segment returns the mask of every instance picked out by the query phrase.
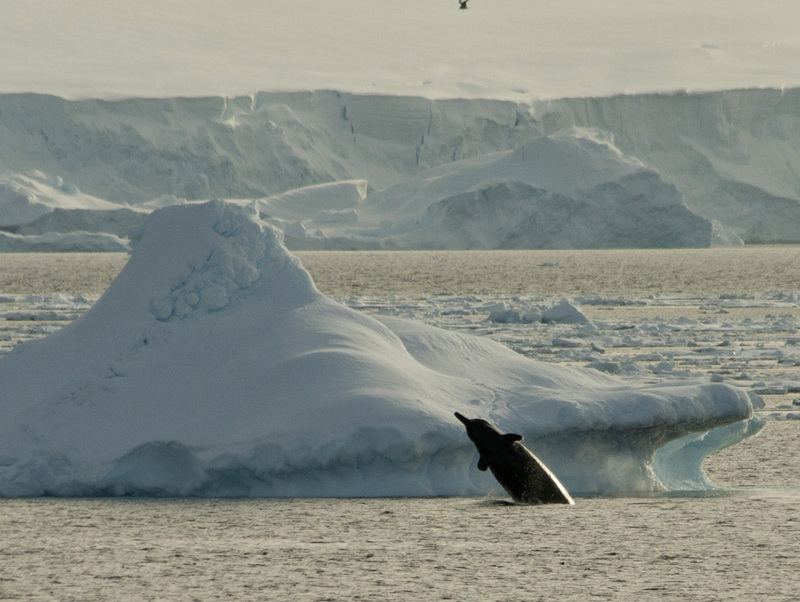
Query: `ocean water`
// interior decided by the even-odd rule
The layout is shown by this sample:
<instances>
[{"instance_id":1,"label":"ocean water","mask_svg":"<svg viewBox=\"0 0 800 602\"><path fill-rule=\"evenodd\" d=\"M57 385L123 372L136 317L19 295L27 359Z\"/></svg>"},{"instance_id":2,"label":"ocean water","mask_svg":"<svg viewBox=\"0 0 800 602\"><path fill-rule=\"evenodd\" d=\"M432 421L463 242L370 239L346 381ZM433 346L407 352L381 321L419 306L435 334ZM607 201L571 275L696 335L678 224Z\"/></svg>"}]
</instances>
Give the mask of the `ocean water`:
<instances>
[{"instance_id":1,"label":"ocean water","mask_svg":"<svg viewBox=\"0 0 800 602\"><path fill-rule=\"evenodd\" d=\"M58 600L557 600L794 600L798 592L797 560L800 549L797 496L775 489L724 492L714 496L599 499L578 499L575 506L514 506L481 499L324 499L207 501L185 500L6 500L2 502L1 599Z\"/></svg>"},{"instance_id":2,"label":"ocean water","mask_svg":"<svg viewBox=\"0 0 800 602\"><path fill-rule=\"evenodd\" d=\"M502 340L524 354L550 362L585 364L600 358L628 379L648 381L706 375L752 388L763 396L766 425L760 434L710 457L704 467L718 488L707 492L662 494L643 497L577 498L574 506L511 506L499 491L485 498L232 500L98 499L0 499L0 599L55 600L409 600L674 600L794 600L800 590L800 420L795 420L799 370L797 321L800 316L800 246L666 251L567 251L356 253L298 253L322 291L361 311L409 317ZM0 354L27 339L45 336L84 312L124 265L124 255L0 255ZM555 342L575 340L579 326L493 321L487 317L498 306L522 310L550 304L568 296L594 323L594 332L580 331L592 350Z\"/></svg>"},{"instance_id":3,"label":"ocean water","mask_svg":"<svg viewBox=\"0 0 800 602\"><path fill-rule=\"evenodd\" d=\"M699 249L482 251L302 251L296 253L323 293L337 297L353 295L377 296L384 295L413 296L442 294L461 295L547 295L554 296L593 295L638 297L660 294L696 297L730 293L756 294L774 290L800 291L800 245L769 245ZM127 255L120 253L10 253L0 255L0 294L56 294L98 296L108 287L127 261Z\"/></svg>"}]
</instances>

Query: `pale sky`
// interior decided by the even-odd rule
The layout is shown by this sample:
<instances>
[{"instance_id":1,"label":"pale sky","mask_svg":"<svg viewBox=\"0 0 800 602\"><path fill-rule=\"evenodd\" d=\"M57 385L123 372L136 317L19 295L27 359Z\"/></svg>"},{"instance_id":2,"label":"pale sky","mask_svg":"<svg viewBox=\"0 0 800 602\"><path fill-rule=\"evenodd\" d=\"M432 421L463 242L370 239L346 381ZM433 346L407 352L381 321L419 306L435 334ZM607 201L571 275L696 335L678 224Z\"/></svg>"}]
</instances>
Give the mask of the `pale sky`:
<instances>
[{"instance_id":1,"label":"pale sky","mask_svg":"<svg viewBox=\"0 0 800 602\"><path fill-rule=\"evenodd\" d=\"M488 97L518 100L657 91L800 86L800 1L789 0L470 0L469 10L459 10L457 0L342 0L335 2L312 0L138 0L129 3L93 0L0 0L0 92L32 91L74 97L237 95L262 90L334 89L362 93L415 94L430 97Z\"/></svg>"}]
</instances>

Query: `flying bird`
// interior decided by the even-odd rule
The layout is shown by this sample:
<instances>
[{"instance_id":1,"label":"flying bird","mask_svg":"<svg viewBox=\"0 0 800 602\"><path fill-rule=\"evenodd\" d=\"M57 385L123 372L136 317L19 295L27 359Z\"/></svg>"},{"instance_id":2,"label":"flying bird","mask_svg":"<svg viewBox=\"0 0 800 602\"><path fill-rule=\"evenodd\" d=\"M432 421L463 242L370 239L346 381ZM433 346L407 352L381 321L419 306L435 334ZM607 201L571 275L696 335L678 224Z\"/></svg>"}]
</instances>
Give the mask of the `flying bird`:
<instances>
[{"instance_id":1,"label":"flying bird","mask_svg":"<svg viewBox=\"0 0 800 602\"><path fill-rule=\"evenodd\" d=\"M458 0L459 2L459 9L467 9L467 2L470 0Z\"/></svg>"}]
</instances>

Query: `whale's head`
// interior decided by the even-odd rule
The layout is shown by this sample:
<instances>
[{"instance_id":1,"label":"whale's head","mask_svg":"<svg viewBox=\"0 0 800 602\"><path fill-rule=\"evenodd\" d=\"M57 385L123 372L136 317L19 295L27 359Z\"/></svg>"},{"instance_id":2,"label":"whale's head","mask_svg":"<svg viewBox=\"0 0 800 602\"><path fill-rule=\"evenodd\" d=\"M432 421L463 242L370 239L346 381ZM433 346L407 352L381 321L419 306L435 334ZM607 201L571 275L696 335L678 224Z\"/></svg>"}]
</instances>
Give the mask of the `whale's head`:
<instances>
[{"instance_id":1,"label":"whale's head","mask_svg":"<svg viewBox=\"0 0 800 602\"><path fill-rule=\"evenodd\" d=\"M493 431L499 435L502 435L496 428L487 421L482 419L471 419L467 418L458 412L453 413L457 419L465 425L468 436L475 442L475 436L479 436L483 433L487 433Z\"/></svg>"},{"instance_id":2,"label":"whale's head","mask_svg":"<svg viewBox=\"0 0 800 602\"><path fill-rule=\"evenodd\" d=\"M469 419L455 411L456 418L463 423L466 428L468 436L473 442L481 453L488 451L498 446L507 447L522 439L521 435L511 433L505 434L500 431L486 420L480 419Z\"/></svg>"}]
</instances>

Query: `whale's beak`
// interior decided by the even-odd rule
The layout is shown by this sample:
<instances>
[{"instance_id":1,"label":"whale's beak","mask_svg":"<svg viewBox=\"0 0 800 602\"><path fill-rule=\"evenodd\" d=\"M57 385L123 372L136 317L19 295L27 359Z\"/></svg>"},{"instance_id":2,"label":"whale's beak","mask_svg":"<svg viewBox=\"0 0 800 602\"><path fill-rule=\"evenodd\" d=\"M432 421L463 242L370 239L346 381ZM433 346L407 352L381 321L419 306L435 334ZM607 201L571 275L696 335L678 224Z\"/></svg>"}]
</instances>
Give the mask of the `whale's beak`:
<instances>
[{"instance_id":1,"label":"whale's beak","mask_svg":"<svg viewBox=\"0 0 800 602\"><path fill-rule=\"evenodd\" d=\"M457 419L462 422L465 426L469 425L471 421L456 411L454 414Z\"/></svg>"}]
</instances>

